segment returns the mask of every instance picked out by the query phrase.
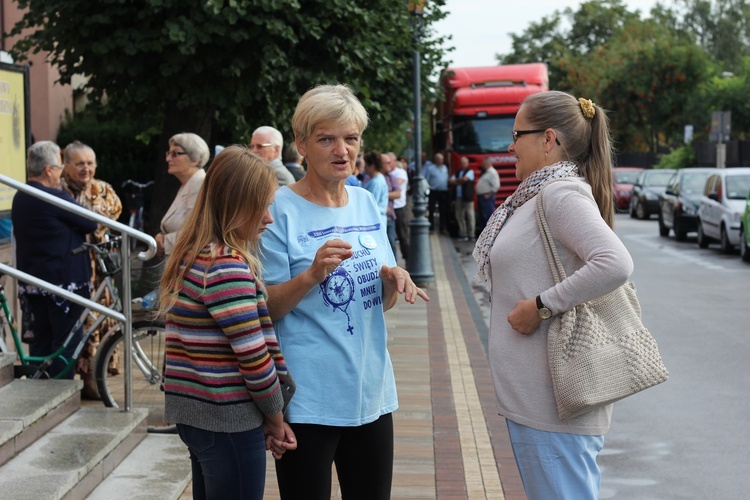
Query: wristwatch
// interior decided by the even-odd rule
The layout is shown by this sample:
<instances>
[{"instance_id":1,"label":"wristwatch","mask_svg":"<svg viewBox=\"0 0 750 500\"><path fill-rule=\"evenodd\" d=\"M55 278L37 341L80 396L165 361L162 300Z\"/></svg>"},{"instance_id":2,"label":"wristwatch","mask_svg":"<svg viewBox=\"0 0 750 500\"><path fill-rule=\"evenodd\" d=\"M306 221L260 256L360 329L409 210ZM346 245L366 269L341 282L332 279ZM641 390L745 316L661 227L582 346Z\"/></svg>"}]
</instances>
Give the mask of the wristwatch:
<instances>
[{"instance_id":1,"label":"wristwatch","mask_svg":"<svg viewBox=\"0 0 750 500\"><path fill-rule=\"evenodd\" d=\"M539 317L543 320L549 319L552 315L551 310L545 306L542 302L541 298L538 294L536 297L536 303Z\"/></svg>"}]
</instances>

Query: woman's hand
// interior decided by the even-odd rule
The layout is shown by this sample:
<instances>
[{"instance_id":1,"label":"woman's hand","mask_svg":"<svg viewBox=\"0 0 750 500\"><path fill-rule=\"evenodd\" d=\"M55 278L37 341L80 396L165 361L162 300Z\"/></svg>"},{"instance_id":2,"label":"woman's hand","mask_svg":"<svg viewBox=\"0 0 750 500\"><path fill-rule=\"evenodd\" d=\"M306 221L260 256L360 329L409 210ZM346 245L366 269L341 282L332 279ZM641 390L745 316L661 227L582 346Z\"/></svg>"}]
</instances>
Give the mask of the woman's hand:
<instances>
[{"instance_id":1,"label":"woman's hand","mask_svg":"<svg viewBox=\"0 0 750 500\"><path fill-rule=\"evenodd\" d=\"M281 412L273 417L265 417L263 425L263 430L266 441L266 449L271 451L272 455L276 460L280 459L285 452L289 450L293 450L297 448L297 444L295 435L288 423L282 420Z\"/></svg>"},{"instance_id":2,"label":"woman's hand","mask_svg":"<svg viewBox=\"0 0 750 500\"><path fill-rule=\"evenodd\" d=\"M418 296L428 302L430 300L427 294L413 282L408 272L404 269L397 266L391 267L383 265L380 270L380 275L383 285L383 298L384 310L388 310L395 304L398 294L403 294L406 301L412 304L414 304Z\"/></svg>"},{"instance_id":3,"label":"woman's hand","mask_svg":"<svg viewBox=\"0 0 750 500\"><path fill-rule=\"evenodd\" d=\"M516 331L524 335L528 335L534 333L539 327L542 321L539 315L535 299L525 299L517 302L515 307L508 315L507 319L512 328Z\"/></svg>"},{"instance_id":4,"label":"woman's hand","mask_svg":"<svg viewBox=\"0 0 750 500\"><path fill-rule=\"evenodd\" d=\"M163 233L159 233L154 236L155 243L156 241L157 251L157 255L161 256L162 255L164 254L164 235Z\"/></svg>"},{"instance_id":5,"label":"woman's hand","mask_svg":"<svg viewBox=\"0 0 750 500\"><path fill-rule=\"evenodd\" d=\"M332 272L346 259L350 258L353 254L351 244L341 239L336 238L326 241L317 251L314 259L307 271L316 283L322 283L328 276Z\"/></svg>"}]
</instances>

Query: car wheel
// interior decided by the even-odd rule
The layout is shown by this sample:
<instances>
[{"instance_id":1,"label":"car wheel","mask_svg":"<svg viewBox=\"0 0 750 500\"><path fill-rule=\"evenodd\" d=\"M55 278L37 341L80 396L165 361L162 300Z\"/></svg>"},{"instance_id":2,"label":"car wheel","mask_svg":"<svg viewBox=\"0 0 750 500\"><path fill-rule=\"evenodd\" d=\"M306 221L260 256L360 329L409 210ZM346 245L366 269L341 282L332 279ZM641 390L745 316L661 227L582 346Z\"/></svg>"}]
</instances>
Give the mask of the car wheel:
<instances>
[{"instance_id":1,"label":"car wheel","mask_svg":"<svg viewBox=\"0 0 750 500\"><path fill-rule=\"evenodd\" d=\"M638 204L637 198L632 198L631 201L629 208L629 214L631 218L636 218L636 215L635 211Z\"/></svg>"},{"instance_id":2,"label":"car wheel","mask_svg":"<svg viewBox=\"0 0 750 500\"><path fill-rule=\"evenodd\" d=\"M726 229L725 225L722 225L721 230L721 235L720 242L722 253L727 254L731 254L734 250L734 246L730 242L728 238L728 233Z\"/></svg>"},{"instance_id":3,"label":"car wheel","mask_svg":"<svg viewBox=\"0 0 750 500\"><path fill-rule=\"evenodd\" d=\"M644 220L648 218L648 214L646 212L645 205L642 203L637 202L636 207L636 214L638 219Z\"/></svg>"},{"instance_id":4,"label":"car wheel","mask_svg":"<svg viewBox=\"0 0 750 500\"><path fill-rule=\"evenodd\" d=\"M665 226L661 212L660 212L658 216L659 235L662 237L668 237L669 235L670 230L669 228Z\"/></svg>"},{"instance_id":5,"label":"car wheel","mask_svg":"<svg viewBox=\"0 0 750 500\"><path fill-rule=\"evenodd\" d=\"M744 226L740 230L740 255L743 261L750 262L750 249L748 248L747 237L745 233Z\"/></svg>"},{"instance_id":6,"label":"car wheel","mask_svg":"<svg viewBox=\"0 0 750 500\"><path fill-rule=\"evenodd\" d=\"M700 248L707 248L709 244L709 239L705 236L702 225L702 223L699 219L698 223L697 236L697 242Z\"/></svg>"},{"instance_id":7,"label":"car wheel","mask_svg":"<svg viewBox=\"0 0 750 500\"><path fill-rule=\"evenodd\" d=\"M678 215L675 215L673 219L673 229L675 233L675 239L678 241L685 241L687 238L687 230L683 229L682 224Z\"/></svg>"}]
</instances>

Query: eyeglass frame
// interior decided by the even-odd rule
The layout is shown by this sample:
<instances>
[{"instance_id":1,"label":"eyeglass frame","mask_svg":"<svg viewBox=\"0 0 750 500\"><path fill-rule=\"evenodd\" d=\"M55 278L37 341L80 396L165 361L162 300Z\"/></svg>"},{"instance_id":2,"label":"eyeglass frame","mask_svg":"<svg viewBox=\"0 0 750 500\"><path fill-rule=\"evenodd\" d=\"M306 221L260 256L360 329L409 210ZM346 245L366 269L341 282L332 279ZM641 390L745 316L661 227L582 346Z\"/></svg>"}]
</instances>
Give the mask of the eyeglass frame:
<instances>
[{"instance_id":1,"label":"eyeglass frame","mask_svg":"<svg viewBox=\"0 0 750 500\"><path fill-rule=\"evenodd\" d=\"M516 144L518 139L522 136L535 133L541 133L546 131L548 129L536 129L532 130L513 130L512 133L513 140L513 144ZM557 136L555 139L555 143L560 146L561 144Z\"/></svg>"},{"instance_id":2,"label":"eyeglass frame","mask_svg":"<svg viewBox=\"0 0 750 500\"><path fill-rule=\"evenodd\" d=\"M169 158L176 159L178 156L189 155L189 153L184 151L167 151L166 153L166 157Z\"/></svg>"},{"instance_id":3,"label":"eyeglass frame","mask_svg":"<svg viewBox=\"0 0 750 500\"><path fill-rule=\"evenodd\" d=\"M274 144L273 143L269 143L253 144L252 143L248 145L248 148L252 150L257 150L262 149L268 147L274 146Z\"/></svg>"}]
</instances>

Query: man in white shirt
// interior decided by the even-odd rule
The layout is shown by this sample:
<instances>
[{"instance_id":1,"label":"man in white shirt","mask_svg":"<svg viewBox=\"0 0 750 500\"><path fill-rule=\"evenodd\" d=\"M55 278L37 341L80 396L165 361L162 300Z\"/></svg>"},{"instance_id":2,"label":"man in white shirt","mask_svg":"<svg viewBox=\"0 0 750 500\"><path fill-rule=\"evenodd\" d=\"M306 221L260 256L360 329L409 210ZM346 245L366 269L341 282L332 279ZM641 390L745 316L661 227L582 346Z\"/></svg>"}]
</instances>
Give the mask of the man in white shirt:
<instances>
[{"instance_id":1,"label":"man in white shirt","mask_svg":"<svg viewBox=\"0 0 750 500\"><path fill-rule=\"evenodd\" d=\"M476 185L476 191L478 206L480 231L483 230L487 222L495 209L496 194L500 186L500 180L497 171L494 167L490 158L485 158L480 168L481 174Z\"/></svg>"},{"instance_id":2,"label":"man in white shirt","mask_svg":"<svg viewBox=\"0 0 750 500\"><path fill-rule=\"evenodd\" d=\"M389 151L388 155L394 167L390 173L391 177L394 179L394 184L400 188L400 196L392 201L396 218L396 233L402 256L405 261L409 259L410 245L410 236L408 222L408 212L406 208L407 202L408 174L406 170L400 164L395 153Z\"/></svg>"}]
</instances>

